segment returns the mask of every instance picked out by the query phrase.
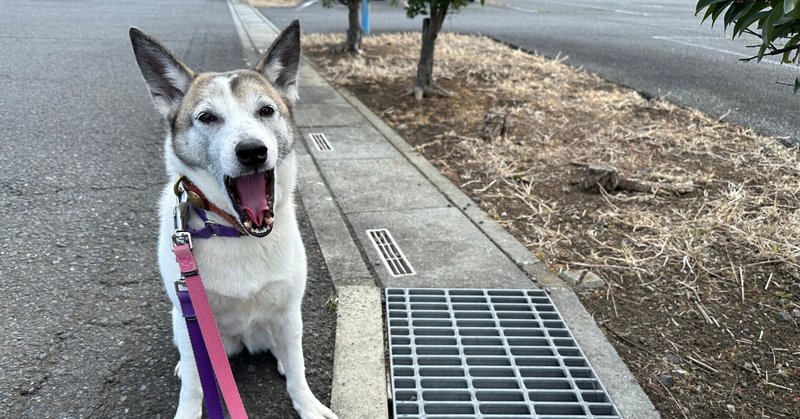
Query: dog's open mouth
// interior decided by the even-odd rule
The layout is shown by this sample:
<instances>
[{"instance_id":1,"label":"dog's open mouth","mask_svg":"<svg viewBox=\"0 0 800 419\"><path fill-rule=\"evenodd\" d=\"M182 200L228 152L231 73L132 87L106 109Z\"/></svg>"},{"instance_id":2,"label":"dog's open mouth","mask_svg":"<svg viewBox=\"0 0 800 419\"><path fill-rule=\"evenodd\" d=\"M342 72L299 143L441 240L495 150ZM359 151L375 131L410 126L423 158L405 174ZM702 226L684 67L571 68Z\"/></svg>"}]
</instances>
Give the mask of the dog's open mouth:
<instances>
[{"instance_id":1,"label":"dog's open mouth","mask_svg":"<svg viewBox=\"0 0 800 419\"><path fill-rule=\"evenodd\" d=\"M225 177L225 186L241 223L249 234L258 237L263 237L271 232L274 221L274 170L264 171L234 178Z\"/></svg>"}]
</instances>

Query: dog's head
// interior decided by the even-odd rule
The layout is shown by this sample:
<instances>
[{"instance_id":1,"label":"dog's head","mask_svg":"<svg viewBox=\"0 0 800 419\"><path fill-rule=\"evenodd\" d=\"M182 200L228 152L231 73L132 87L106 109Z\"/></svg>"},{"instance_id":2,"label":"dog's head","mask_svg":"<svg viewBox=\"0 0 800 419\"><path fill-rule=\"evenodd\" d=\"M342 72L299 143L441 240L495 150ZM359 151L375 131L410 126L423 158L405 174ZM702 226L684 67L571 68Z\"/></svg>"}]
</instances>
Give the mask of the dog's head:
<instances>
[{"instance_id":1,"label":"dog's head","mask_svg":"<svg viewBox=\"0 0 800 419\"><path fill-rule=\"evenodd\" d=\"M297 80L300 52L300 24L295 20L277 38L254 69L219 73L196 73L179 60L160 43L134 27L129 31L136 59L158 110L167 122L166 152L168 163L177 175L187 175L214 204L237 216L241 224L251 235L263 237L271 231L275 213L276 195L291 193L280 189L295 186L276 181L276 174L283 160L292 149L294 141L292 106L297 96Z\"/></svg>"}]
</instances>

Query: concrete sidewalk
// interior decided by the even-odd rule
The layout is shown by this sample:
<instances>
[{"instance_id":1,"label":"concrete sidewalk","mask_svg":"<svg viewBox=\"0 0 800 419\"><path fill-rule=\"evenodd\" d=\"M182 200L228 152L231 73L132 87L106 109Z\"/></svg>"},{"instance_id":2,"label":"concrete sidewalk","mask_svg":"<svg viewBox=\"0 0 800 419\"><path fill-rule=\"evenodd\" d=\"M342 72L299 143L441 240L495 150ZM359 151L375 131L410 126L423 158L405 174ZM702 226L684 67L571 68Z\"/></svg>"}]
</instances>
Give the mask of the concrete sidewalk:
<instances>
[{"instance_id":1,"label":"concrete sidewalk","mask_svg":"<svg viewBox=\"0 0 800 419\"><path fill-rule=\"evenodd\" d=\"M346 92L335 89L322 79L308 62L303 61L300 77L300 100L295 115L303 138L298 149L302 169L299 184L300 193L338 294L338 319L331 407L343 418L389 418L381 289L388 287L413 288L542 288L547 291L621 414L630 418L655 418L659 415L624 364L571 290L528 251L359 101ZM238 0L228 0L249 61L256 62L259 50L267 48L277 32L276 28L256 10ZM388 229L403 253L415 274L396 276L371 240L369 230ZM328 141L327 147L317 147L322 133Z\"/></svg>"}]
</instances>

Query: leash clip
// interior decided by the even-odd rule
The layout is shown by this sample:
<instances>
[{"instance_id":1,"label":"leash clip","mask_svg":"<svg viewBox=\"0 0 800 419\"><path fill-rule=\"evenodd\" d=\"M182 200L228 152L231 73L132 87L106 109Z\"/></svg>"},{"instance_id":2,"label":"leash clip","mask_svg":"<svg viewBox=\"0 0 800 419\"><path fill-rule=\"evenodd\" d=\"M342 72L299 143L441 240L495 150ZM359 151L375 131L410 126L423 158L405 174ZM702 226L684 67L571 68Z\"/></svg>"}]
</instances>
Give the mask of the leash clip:
<instances>
[{"instance_id":1,"label":"leash clip","mask_svg":"<svg viewBox=\"0 0 800 419\"><path fill-rule=\"evenodd\" d=\"M186 176L182 175L178 177L178 178L173 185L173 192L177 198L179 204L181 201L181 195L186 194L186 188L183 183L187 180Z\"/></svg>"},{"instance_id":2,"label":"leash clip","mask_svg":"<svg viewBox=\"0 0 800 419\"><path fill-rule=\"evenodd\" d=\"M192 236L187 230L187 225L186 221L188 217L187 211L188 207L187 202L182 202L175 206L174 211L174 224L175 230L172 236L172 241L174 246L188 244L191 250L193 247Z\"/></svg>"},{"instance_id":3,"label":"leash clip","mask_svg":"<svg viewBox=\"0 0 800 419\"><path fill-rule=\"evenodd\" d=\"M187 231L188 227L188 194L183 182L186 178L182 175L175 183L173 187L177 202L173 211L173 217L175 233L172 236L173 245L177 245L188 244L190 248L193 248L192 238L190 233Z\"/></svg>"},{"instance_id":4,"label":"leash clip","mask_svg":"<svg viewBox=\"0 0 800 419\"><path fill-rule=\"evenodd\" d=\"M176 280L174 283L174 288L175 286L176 293L181 292L188 291L188 289L184 280L180 279L181 280Z\"/></svg>"},{"instance_id":5,"label":"leash clip","mask_svg":"<svg viewBox=\"0 0 800 419\"><path fill-rule=\"evenodd\" d=\"M172 236L172 241L175 246L179 245L188 244L190 248L193 248L193 244L191 235L187 230L188 208L188 204L185 200L177 204L174 209L174 226L175 230Z\"/></svg>"},{"instance_id":6,"label":"leash clip","mask_svg":"<svg viewBox=\"0 0 800 419\"><path fill-rule=\"evenodd\" d=\"M175 246L183 245L188 244L190 249L193 249L193 244L192 237L190 233L186 231L176 231L172 236L172 241Z\"/></svg>"},{"instance_id":7,"label":"leash clip","mask_svg":"<svg viewBox=\"0 0 800 419\"><path fill-rule=\"evenodd\" d=\"M178 202L174 208L173 213L174 227L176 232L181 231L187 231L188 209L188 201Z\"/></svg>"}]
</instances>

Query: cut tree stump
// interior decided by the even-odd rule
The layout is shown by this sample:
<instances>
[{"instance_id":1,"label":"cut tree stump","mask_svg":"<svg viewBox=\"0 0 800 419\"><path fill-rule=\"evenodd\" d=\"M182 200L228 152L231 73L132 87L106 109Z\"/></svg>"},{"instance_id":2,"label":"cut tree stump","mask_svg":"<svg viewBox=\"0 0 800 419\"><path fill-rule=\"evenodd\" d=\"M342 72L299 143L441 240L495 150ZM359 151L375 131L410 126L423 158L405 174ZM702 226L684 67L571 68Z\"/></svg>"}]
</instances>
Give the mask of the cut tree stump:
<instances>
[{"instance_id":1,"label":"cut tree stump","mask_svg":"<svg viewBox=\"0 0 800 419\"><path fill-rule=\"evenodd\" d=\"M591 164L574 163L572 164L585 167L585 172L583 177L578 183L577 188L584 192L588 192L599 193L601 189L609 192L614 191L623 190L647 193L668 192L678 194L685 194L693 192L695 187L694 182L663 182L651 181L633 178L627 178L616 168L607 164Z\"/></svg>"},{"instance_id":2,"label":"cut tree stump","mask_svg":"<svg viewBox=\"0 0 800 419\"><path fill-rule=\"evenodd\" d=\"M499 137L501 138L505 136L507 131L508 115L507 113L488 112L484 116L478 130L478 136L487 141L492 141Z\"/></svg>"}]
</instances>

